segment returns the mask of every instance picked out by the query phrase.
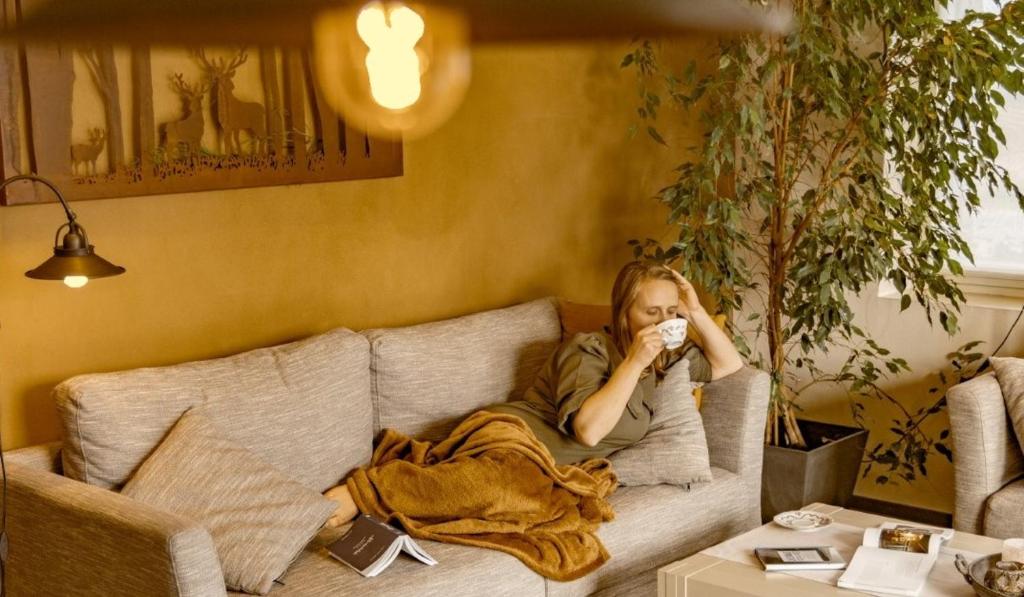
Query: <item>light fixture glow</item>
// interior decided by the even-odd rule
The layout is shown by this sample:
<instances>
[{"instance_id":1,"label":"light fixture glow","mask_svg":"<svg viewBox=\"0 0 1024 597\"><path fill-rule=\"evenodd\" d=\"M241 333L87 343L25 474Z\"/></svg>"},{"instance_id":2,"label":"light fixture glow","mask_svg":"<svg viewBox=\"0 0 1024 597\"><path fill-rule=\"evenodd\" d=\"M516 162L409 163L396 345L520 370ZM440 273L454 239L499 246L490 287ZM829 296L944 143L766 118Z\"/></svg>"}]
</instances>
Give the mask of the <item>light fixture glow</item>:
<instances>
[{"instance_id":1,"label":"light fixture glow","mask_svg":"<svg viewBox=\"0 0 1024 597\"><path fill-rule=\"evenodd\" d=\"M327 10L317 16L313 26L316 76L327 102L345 118L346 123L377 136L415 138L430 132L447 119L459 105L468 85L470 71L467 29L463 17L451 10L375 0L361 7L345 7Z\"/></svg>"},{"instance_id":2,"label":"light fixture glow","mask_svg":"<svg viewBox=\"0 0 1024 597\"><path fill-rule=\"evenodd\" d=\"M70 288L80 288L84 286L89 282L89 278L85 276L65 276L63 280L64 284Z\"/></svg>"},{"instance_id":3,"label":"light fixture glow","mask_svg":"<svg viewBox=\"0 0 1024 597\"><path fill-rule=\"evenodd\" d=\"M398 6L387 14L379 1L362 8L357 19L357 32L368 48L365 63L372 95L375 101L383 107L396 110L406 108L414 104L421 96L420 73L420 62L415 47L424 34L424 21L418 14L405 6Z\"/></svg>"}]
</instances>

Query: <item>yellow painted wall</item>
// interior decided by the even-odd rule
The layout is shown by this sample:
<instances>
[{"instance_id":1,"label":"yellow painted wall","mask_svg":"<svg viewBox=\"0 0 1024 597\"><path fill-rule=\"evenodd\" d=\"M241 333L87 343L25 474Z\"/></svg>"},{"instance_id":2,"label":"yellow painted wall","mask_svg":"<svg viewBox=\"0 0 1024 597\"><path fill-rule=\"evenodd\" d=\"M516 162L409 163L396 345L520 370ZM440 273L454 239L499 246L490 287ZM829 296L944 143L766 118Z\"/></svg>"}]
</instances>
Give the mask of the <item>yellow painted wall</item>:
<instances>
[{"instance_id":1,"label":"yellow painted wall","mask_svg":"<svg viewBox=\"0 0 1024 597\"><path fill-rule=\"evenodd\" d=\"M398 326L453 316L551 295L606 303L615 271L629 256L628 238L670 237L662 207L651 198L672 164L667 153L644 137L629 140L626 128L633 122L635 87L632 75L617 68L626 45L496 48L474 51L474 79L462 109L440 132L405 146L405 175L397 178L80 202L72 204L100 255L128 269L125 276L94 281L81 290L25 278L22 273L44 260L63 214L55 204L0 208L0 417L6 450L58 438L59 430L49 391L56 383L75 374L165 364L223 355L286 341L336 327ZM689 129L672 131L670 140L681 144L697 133Z\"/></svg>"}]
</instances>

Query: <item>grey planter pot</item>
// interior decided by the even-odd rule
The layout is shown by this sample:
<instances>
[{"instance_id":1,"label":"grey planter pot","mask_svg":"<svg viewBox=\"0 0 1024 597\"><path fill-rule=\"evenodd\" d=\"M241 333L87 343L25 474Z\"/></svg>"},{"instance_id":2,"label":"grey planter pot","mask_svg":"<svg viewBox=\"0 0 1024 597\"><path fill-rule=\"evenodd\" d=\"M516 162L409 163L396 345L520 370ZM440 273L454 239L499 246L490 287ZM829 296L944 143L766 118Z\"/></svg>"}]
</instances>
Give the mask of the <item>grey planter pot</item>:
<instances>
[{"instance_id":1,"label":"grey planter pot","mask_svg":"<svg viewBox=\"0 0 1024 597\"><path fill-rule=\"evenodd\" d=\"M867 442L868 432L863 429L810 421L797 420L810 449L804 450L773 446L765 446L762 480L762 519L766 522L778 513L798 509L815 501L844 507L852 495Z\"/></svg>"}]
</instances>

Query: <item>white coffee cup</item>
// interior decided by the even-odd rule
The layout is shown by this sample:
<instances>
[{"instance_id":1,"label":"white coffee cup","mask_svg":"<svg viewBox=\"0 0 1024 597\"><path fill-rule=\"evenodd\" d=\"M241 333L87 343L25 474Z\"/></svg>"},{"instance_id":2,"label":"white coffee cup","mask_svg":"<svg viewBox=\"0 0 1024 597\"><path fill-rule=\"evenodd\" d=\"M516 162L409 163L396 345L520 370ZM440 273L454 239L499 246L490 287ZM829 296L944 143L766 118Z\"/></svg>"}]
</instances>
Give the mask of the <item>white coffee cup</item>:
<instances>
[{"instance_id":1,"label":"white coffee cup","mask_svg":"<svg viewBox=\"0 0 1024 597\"><path fill-rule=\"evenodd\" d=\"M687 320L680 318L674 318L663 321L656 326L660 332L665 343L665 348L669 350L677 348L683 344L686 338Z\"/></svg>"},{"instance_id":2,"label":"white coffee cup","mask_svg":"<svg viewBox=\"0 0 1024 597\"><path fill-rule=\"evenodd\" d=\"M1002 560L1009 561L1024 562L1024 538L1010 538L1005 540L1004 540L1002 548Z\"/></svg>"}]
</instances>

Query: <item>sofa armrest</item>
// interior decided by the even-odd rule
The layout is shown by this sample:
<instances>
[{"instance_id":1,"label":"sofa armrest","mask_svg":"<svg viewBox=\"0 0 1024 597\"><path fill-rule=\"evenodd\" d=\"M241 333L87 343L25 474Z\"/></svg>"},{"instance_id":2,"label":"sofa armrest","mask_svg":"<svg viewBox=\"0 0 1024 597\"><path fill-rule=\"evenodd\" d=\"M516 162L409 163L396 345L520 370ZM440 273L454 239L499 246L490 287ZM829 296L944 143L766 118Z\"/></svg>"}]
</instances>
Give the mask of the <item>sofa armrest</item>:
<instances>
[{"instance_id":1,"label":"sofa armrest","mask_svg":"<svg viewBox=\"0 0 1024 597\"><path fill-rule=\"evenodd\" d=\"M5 462L12 464L17 464L36 469L58 474L63 473L60 458L60 453L62 442L56 441L4 452Z\"/></svg>"},{"instance_id":2,"label":"sofa armrest","mask_svg":"<svg viewBox=\"0 0 1024 597\"><path fill-rule=\"evenodd\" d=\"M1000 388L994 374L991 372L950 388L947 394L947 401L953 445L955 493L953 523L955 529L983 535L983 515L988 497L1010 482L1024 473L1024 459L1010 422Z\"/></svg>"},{"instance_id":3,"label":"sofa armrest","mask_svg":"<svg viewBox=\"0 0 1024 597\"><path fill-rule=\"evenodd\" d=\"M749 492L749 507L754 519L760 524L760 507L765 424L769 400L770 378L766 372L750 367L745 367L732 374L704 385L701 413L708 444L711 465L734 472L741 477Z\"/></svg>"},{"instance_id":4,"label":"sofa armrest","mask_svg":"<svg viewBox=\"0 0 1024 597\"><path fill-rule=\"evenodd\" d=\"M104 597L145 595L195 597L226 594L223 575L211 536L205 529L190 520L135 501L117 493L18 464L10 464L8 468L8 513L9 557L6 571L9 595L76 595Z\"/></svg>"}]
</instances>

